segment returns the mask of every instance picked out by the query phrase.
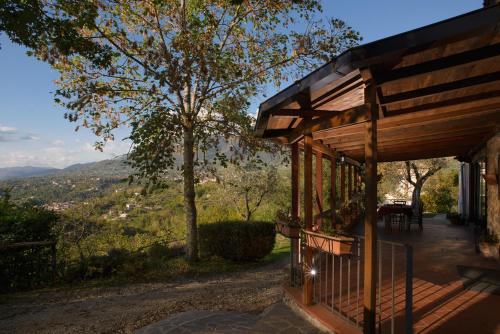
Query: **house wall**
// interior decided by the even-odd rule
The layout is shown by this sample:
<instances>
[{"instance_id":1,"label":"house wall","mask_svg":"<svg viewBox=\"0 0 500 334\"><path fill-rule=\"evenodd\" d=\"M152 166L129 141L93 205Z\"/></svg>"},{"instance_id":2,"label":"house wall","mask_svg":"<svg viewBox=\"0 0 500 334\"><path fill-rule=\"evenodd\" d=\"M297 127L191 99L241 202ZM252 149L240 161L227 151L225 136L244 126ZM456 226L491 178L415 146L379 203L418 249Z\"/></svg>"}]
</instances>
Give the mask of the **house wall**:
<instances>
[{"instance_id":1,"label":"house wall","mask_svg":"<svg viewBox=\"0 0 500 334\"><path fill-rule=\"evenodd\" d=\"M486 166L487 170L486 174L494 174L497 178L496 184L487 184L487 225L488 229L499 237L500 237L500 208L499 177L500 179L499 170L500 140L500 132L499 132L486 143Z\"/></svg>"}]
</instances>

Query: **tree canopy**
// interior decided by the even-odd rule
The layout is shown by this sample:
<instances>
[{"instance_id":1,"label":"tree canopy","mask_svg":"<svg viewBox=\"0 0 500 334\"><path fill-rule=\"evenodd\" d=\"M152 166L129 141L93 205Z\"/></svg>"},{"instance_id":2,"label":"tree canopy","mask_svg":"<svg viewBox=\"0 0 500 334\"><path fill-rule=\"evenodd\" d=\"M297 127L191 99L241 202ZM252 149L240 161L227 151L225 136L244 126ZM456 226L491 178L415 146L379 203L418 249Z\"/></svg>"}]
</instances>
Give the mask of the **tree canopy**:
<instances>
[{"instance_id":1,"label":"tree canopy","mask_svg":"<svg viewBox=\"0 0 500 334\"><path fill-rule=\"evenodd\" d=\"M316 0L290 1L258 0L246 1L208 0L130 1L84 1L60 0L56 1L40 1L32 8L20 0L5 8L37 13L43 18L31 25L31 17L20 23L26 30L21 29L9 19L9 10L2 12L1 29L10 31L9 36L33 49L36 56L51 63L60 74L55 100L68 110L65 118L91 130L98 138L96 148L101 149L106 142L114 139L113 130L123 125L131 127L132 148L129 158L137 171L137 176L155 183L160 181L167 170L175 166L176 160L181 160L184 180L184 202L188 232L188 257L195 259L197 255L195 191L195 167L211 163L205 159L195 161L194 152L215 150L214 158L219 161L238 160L244 152L256 151L261 146L252 135L253 118L247 111L250 99L260 93L265 86L272 83L279 85L316 67L359 41L359 34L339 19L319 20L314 16L321 12L321 2ZM218 151L218 141L238 138L229 153ZM45 25L49 27L46 34L40 32Z\"/></svg>"}]
</instances>

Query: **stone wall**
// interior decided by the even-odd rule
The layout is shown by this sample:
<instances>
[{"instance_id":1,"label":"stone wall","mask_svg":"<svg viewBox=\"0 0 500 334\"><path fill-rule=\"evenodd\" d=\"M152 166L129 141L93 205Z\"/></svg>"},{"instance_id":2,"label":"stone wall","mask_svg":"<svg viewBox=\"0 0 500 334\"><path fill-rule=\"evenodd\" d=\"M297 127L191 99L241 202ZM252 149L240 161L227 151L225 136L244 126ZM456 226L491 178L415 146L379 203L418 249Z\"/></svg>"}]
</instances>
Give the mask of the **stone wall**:
<instances>
[{"instance_id":1,"label":"stone wall","mask_svg":"<svg viewBox=\"0 0 500 334\"><path fill-rule=\"evenodd\" d=\"M500 140L500 132L499 132L487 142L486 148L487 170L486 174L492 174L496 175L497 180L496 184L487 184L487 225L489 230L495 233L500 239L500 208L499 177L499 170Z\"/></svg>"}]
</instances>

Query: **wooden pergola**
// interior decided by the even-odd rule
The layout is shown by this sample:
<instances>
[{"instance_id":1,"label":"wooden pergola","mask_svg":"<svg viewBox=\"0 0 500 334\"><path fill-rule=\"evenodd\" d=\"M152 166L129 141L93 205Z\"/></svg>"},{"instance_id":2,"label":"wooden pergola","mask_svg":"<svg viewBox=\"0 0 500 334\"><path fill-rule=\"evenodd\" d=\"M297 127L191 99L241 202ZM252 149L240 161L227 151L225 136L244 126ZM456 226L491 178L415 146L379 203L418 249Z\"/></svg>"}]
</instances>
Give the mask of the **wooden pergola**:
<instances>
[{"instance_id":1,"label":"wooden pergola","mask_svg":"<svg viewBox=\"0 0 500 334\"><path fill-rule=\"evenodd\" d=\"M255 129L256 135L292 146L292 209L294 215L299 216L299 150L304 149L304 215L306 230L313 227L313 154L319 162L325 156L332 161L332 176L336 173L336 160L345 159L349 166L349 188L352 179L357 180L352 174L363 162L365 169L365 193L366 197L365 236L364 293L364 333L375 333L375 318L377 191L377 162L399 161L451 156L469 157L500 129L500 5L494 5L470 13L354 48L349 50L261 104ZM307 281L304 287L304 302L310 302L311 295ZM319 188L322 180L315 180ZM321 195L316 201L322 205ZM316 170L316 179L322 173ZM336 178L332 177L333 190ZM322 163L316 163L317 168L321 168ZM345 176L345 166L340 173ZM306 263L310 253L306 253ZM334 209L335 203L329 203Z\"/></svg>"}]
</instances>

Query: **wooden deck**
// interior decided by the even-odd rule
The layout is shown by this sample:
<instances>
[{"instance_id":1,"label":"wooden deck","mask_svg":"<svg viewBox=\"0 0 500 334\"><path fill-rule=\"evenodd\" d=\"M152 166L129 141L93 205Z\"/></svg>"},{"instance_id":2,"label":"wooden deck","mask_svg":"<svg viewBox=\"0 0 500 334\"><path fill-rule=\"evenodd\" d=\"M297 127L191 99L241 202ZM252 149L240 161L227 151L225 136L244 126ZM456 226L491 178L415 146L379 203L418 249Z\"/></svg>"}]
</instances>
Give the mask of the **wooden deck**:
<instances>
[{"instance_id":1,"label":"wooden deck","mask_svg":"<svg viewBox=\"0 0 500 334\"><path fill-rule=\"evenodd\" d=\"M379 222L378 231L380 239L407 243L413 245L414 253L413 303L414 333L496 333L500 333L500 319L498 312L500 305L500 266L498 262L487 260L475 253L472 234L467 227L452 225L441 216L431 219L424 219L424 232L398 232L387 233L383 228L382 222ZM332 304L332 290L331 275L322 273L331 281L322 285L321 298L322 302L308 307L302 304L302 290L297 288L284 288L288 298L294 300L298 307L332 331L339 333L361 333L339 316L332 313L329 308ZM382 333L390 333L391 297L391 283L389 266L384 262L382 275L381 318L377 317L377 324L382 323ZM405 281L399 269L395 284L395 333L404 333ZM362 283L357 305L355 292L347 299L347 290L344 284L342 306L343 312L352 319L356 319L356 309L361 322L363 317L362 306ZM339 308L339 291L337 287L333 297L335 308ZM400 268L404 263L399 256L395 268ZM352 287L356 287L355 277L351 277ZM377 311L379 306L377 293ZM320 294L315 290L317 298Z\"/></svg>"}]
</instances>

